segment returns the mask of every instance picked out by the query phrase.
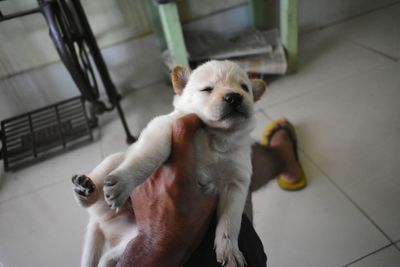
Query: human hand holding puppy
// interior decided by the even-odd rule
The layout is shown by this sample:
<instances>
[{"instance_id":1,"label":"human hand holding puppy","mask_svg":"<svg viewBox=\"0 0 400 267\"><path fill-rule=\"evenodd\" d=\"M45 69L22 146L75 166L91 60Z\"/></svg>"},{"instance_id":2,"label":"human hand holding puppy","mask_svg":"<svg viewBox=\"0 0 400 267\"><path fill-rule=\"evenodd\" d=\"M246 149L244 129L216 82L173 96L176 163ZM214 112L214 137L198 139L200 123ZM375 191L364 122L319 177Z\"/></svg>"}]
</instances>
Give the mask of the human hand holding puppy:
<instances>
[{"instance_id":1,"label":"human hand holding puppy","mask_svg":"<svg viewBox=\"0 0 400 267\"><path fill-rule=\"evenodd\" d=\"M138 236L129 243L117 266L175 266L182 266L200 243L208 227L216 205L216 197L202 193L196 179L194 171L193 148L193 139L195 131L200 127L201 123L197 115L191 114L181 118L174 123L172 130L172 152L170 158L152 174L150 178L136 189L131 196L132 203L136 218L139 232Z\"/></svg>"}]
</instances>

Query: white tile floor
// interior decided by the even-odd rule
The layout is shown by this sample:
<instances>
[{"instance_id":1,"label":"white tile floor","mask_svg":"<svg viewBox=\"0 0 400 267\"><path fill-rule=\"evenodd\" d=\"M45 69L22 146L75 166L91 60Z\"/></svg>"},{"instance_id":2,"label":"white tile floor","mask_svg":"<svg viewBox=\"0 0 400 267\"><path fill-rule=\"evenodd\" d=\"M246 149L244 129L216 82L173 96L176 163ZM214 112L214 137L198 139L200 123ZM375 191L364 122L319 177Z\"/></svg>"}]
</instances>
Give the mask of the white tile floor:
<instances>
[{"instance_id":1,"label":"white tile floor","mask_svg":"<svg viewBox=\"0 0 400 267\"><path fill-rule=\"evenodd\" d=\"M305 266L309 267L350 266L374 267L378 266L391 267L400 266L400 166L396 152L400 151L399 133L400 128L400 34L400 3L331 27L302 36L300 68L297 74L280 78L271 83L267 95L257 105L257 128L252 135L258 138L271 119L286 116L296 125L299 136L301 157L310 185L303 191L291 193L280 190L274 180L252 194L255 226L262 239L269 259L268 266L277 267ZM75 203L72 197L70 182L71 174L90 170L104 155L126 148L123 133L115 114L102 117L102 128L96 132L98 139L91 144L14 173L1 173L0 202L0 266L14 267L35 266L78 266L83 234L87 216ZM138 133L148 120L157 114L167 113L171 108L172 90L164 84L157 84L134 92L127 96L123 103L133 132Z\"/></svg>"}]
</instances>

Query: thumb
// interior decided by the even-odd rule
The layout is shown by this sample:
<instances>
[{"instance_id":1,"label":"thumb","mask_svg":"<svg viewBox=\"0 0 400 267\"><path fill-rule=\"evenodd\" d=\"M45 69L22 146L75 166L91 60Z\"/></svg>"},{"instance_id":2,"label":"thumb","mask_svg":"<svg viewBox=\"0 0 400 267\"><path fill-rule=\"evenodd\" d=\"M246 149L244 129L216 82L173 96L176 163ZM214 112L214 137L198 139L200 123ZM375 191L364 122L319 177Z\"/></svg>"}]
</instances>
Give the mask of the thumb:
<instances>
[{"instance_id":1,"label":"thumb","mask_svg":"<svg viewBox=\"0 0 400 267\"><path fill-rule=\"evenodd\" d=\"M182 117L175 121L172 127L172 142L170 162L176 163L192 159L193 155L193 143L194 137L196 130L200 127L201 123L200 119L194 114L190 114Z\"/></svg>"}]
</instances>

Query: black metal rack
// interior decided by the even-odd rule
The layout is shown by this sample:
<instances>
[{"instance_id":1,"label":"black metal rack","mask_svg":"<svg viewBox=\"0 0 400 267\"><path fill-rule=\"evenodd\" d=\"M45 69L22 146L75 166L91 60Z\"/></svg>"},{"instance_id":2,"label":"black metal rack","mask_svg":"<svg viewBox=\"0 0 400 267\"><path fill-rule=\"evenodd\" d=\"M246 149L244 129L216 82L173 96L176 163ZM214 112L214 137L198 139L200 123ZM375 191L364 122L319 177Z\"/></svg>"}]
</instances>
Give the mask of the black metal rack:
<instances>
[{"instance_id":1,"label":"black metal rack","mask_svg":"<svg viewBox=\"0 0 400 267\"><path fill-rule=\"evenodd\" d=\"M75 97L70 99L4 120L1 122L3 149L4 166L6 171L12 169L34 162L46 156L56 152L93 139L82 97Z\"/></svg>"},{"instance_id":2,"label":"black metal rack","mask_svg":"<svg viewBox=\"0 0 400 267\"><path fill-rule=\"evenodd\" d=\"M70 74L81 94L83 102L90 104L90 116L86 117L90 127L97 127L97 116L105 112L113 110L116 108L126 134L126 139L127 143L132 143L136 141L135 137L131 135L122 109L120 105L121 96L117 91L111 79L105 63L87 19L83 8L79 0L37 0L38 7L36 8L12 14L4 15L0 12L0 22L23 16L39 13L43 15L49 28L49 33L52 40L62 61ZM3 142L2 152L0 156L4 158L6 163L8 155L6 139L11 132L7 133L5 127L13 119L2 121L2 131L0 135ZM99 99L99 89L94 70L97 70L101 81L104 86L108 99L107 104ZM58 104L44 108L44 110L51 109L58 105ZM62 131L62 127L56 131ZM71 98L71 103L75 100ZM24 114L24 116L28 116L30 114ZM49 127L46 131L51 131Z\"/></svg>"}]
</instances>

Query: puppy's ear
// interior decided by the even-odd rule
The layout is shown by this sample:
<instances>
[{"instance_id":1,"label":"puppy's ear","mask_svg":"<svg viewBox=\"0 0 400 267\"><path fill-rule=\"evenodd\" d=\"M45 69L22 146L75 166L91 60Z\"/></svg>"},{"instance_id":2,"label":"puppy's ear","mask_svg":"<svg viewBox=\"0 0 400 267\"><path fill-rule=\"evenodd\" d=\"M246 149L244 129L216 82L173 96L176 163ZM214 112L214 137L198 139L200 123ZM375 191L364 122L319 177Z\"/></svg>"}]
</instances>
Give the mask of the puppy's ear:
<instances>
[{"instance_id":1,"label":"puppy's ear","mask_svg":"<svg viewBox=\"0 0 400 267\"><path fill-rule=\"evenodd\" d=\"M180 95L182 94L184 87L185 87L191 73L191 69L185 67L179 66L175 66L172 71L171 74L171 78L175 94Z\"/></svg>"},{"instance_id":2,"label":"puppy's ear","mask_svg":"<svg viewBox=\"0 0 400 267\"><path fill-rule=\"evenodd\" d=\"M258 101L264 93L266 90L266 84L263 80L259 79L250 79L253 92L253 96L254 102Z\"/></svg>"}]
</instances>

